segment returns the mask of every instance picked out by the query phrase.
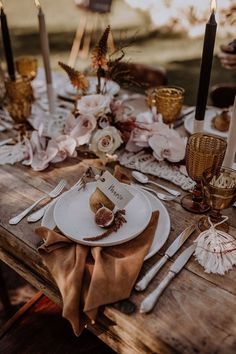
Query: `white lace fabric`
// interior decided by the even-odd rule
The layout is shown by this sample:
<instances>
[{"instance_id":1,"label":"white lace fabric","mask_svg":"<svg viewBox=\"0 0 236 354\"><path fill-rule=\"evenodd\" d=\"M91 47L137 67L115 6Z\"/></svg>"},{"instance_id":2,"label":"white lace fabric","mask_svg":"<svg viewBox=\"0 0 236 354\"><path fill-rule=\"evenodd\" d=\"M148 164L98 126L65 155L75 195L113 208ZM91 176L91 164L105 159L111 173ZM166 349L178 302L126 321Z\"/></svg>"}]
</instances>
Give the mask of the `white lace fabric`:
<instances>
[{"instance_id":1,"label":"white lace fabric","mask_svg":"<svg viewBox=\"0 0 236 354\"><path fill-rule=\"evenodd\" d=\"M180 187L184 190L190 190L195 186L195 182L181 172L179 167L175 165L171 165L171 164L165 161L158 162L153 155L142 150L141 152L135 153L131 153L123 151L119 154L119 160L120 164L128 168L140 171L141 172L150 174L166 180L171 182Z\"/></svg>"},{"instance_id":2,"label":"white lace fabric","mask_svg":"<svg viewBox=\"0 0 236 354\"><path fill-rule=\"evenodd\" d=\"M5 145L0 147L0 165L11 164L13 165L14 164L23 160L27 157L28 153L27 152L27 148L25 144L21 142L18 143L14 145Z\"/></svg>"}]
</instances>

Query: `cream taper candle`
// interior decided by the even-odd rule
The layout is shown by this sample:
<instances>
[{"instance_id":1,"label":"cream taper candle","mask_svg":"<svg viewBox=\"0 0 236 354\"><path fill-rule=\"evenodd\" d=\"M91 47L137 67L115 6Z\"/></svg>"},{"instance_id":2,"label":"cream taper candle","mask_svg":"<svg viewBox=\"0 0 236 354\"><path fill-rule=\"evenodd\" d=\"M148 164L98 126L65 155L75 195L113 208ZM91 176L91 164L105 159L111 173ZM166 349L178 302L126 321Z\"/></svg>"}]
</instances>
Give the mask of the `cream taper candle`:
<instances>
[{"instance_id":1,"label":"cream taper candle","mask_svg":"<svg viewBox=\"0 0 236 354\"><path fill-rule=\"evenodd\" d=\"M52 79L52 75L50 63L50 54L49 47L48 36L46 28L45 17L40 4L39 0L35 0L35 4L38 9L38 14L39 28L40 36L41 48L44 65L46 79L47 89L48 102L49 106L49 111L51 114L55 112L55 96L53 88Z\"/></svg>"},{"instance_id":2,"label":"cream taper candle","mask_svg":"<svg viewBox=\"0 0 236 354\"><path fill-rule=\"evenodd\" d=\"M235 159L236 149L236 95L235 97L234 104L231 118L230 123L228 136L227 143L227 148L223 164L223 166L227 167L232 168Z\"/></svg>"}]
</instances>

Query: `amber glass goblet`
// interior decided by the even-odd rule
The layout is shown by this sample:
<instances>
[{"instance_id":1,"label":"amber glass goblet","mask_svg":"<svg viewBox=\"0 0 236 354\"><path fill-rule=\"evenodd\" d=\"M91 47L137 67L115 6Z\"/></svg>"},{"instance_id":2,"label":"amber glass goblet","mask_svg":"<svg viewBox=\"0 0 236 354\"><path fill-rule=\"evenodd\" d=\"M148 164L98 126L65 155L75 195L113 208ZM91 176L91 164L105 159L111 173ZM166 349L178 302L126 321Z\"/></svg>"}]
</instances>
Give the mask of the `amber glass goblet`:
<instances>
[{"instance_id":1,"label":"amber glass goblet","mask_svg":"<svg viewBox=\"0 0 236 354\"><path fill-rule=\"evenodd\" d=\"M161 113L163 118L163 122L170 125L174 123L178 117L181 111L183 105L184 99L185 90L183 88L175 86L166 86L164 87L159 87L155 89L151 95L151 99L153 103L155 103L156 108L158 113Z\"/></svg>"},{"instance_id":2,"label":"amber glass goblet","mask_svg":"<svg viewBox=\"0 0 236 354\"><path fill-rule=\"evenodd\" d=\"M17 72L24 78L26 78L32 81L36 77L37 73L38 64L37 59L33 57L28 56L26 57L21 57L17 58L15 63L16 65Z\"/></svg>"},{"instance_id":3,"label":"amber glass goblet","mask_svg":"<svg viewBox=\"0 0 236 354\"><path fill-rule=\"evenodd\" d=\"M182 198L181 203L185 209L194 213L204 213L210 208L206 201L204 197L203 184L203 174L208 168L213 176L218 173L222 165L227 145L226 141L224 139L214 136L202 133L196 133L191 136L188 140L186 148L186 167L188 174L196 183L196 185L192 193L188 194Z\"/></svg>"},{"instance_id":4,"label":"amber glass goblet","mask_svg":"<svg viewBox=\"0 0 236 354\"><path fill-rule=\"evenodd\" d=\"M229 168L222 167L216 175L212 176L211 170L206 170L203 174L203 181L206 200L209 205L210 205L211 209L209 216L212 223L215 224L220 222L224 219L221 214L221 210L225 209L231 206L235 202L236 198L236 171ZM210 226L208 221L208 217L204 216L205 217L201 217L198 223L198 226L201 231L207 230ZM216 227L225 231L228 232L229 226L228 222L224 222L224 223Z\"/></svg>"}]
</instances>

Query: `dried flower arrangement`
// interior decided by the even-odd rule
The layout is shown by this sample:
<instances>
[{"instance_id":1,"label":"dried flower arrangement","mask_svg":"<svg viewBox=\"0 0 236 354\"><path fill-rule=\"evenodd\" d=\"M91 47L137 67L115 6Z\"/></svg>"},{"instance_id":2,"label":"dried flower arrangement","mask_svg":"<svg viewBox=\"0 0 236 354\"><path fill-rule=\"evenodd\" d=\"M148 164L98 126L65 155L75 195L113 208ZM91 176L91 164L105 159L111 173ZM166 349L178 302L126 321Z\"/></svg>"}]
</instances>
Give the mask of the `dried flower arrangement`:
<instances>
[{"instance_id":1,"label":"dried flower arrangement","mask_svg":"<svg viewBox=\"0 0 236 354\"><path fill-rule=\"evenodd\" d=\"M47 139L43 132L43 123L28 137L24 139L23 143L19 143L16 147L21 153L11 159L11 163L22 160L23 164L30 166L37 171L43 170L48 167L50 163L56 163L62 161L68 157L77 157L77 148L84 145L88 145L90 150L105 164L116 159L116 150L123 145L127 151L135 153L148 148L158 161L167 160L175 163L184 159L186 140L180 137L178 133L162 122L162 118L153 111L148 111L135 114L134 109L128 104L126 100L115 96L115 92L108 88L116 86L116 94L120 88L116 82L124 84L137 84L128 71L122 66L125 55L125 49L130 43L120 46L110 53L108 42L111 29L109 25L102 35L91 55L91 67L96 71L95 85L91 93L91 77L59 61L60 66L67 74L71 83L77 92L75 108L67 117L63 131ZM8 148L4 153L4 157L0 163L7 163L10 152Z\"/></svg>"},{"instance_id":2,"label":"dried flower arrangement","mask_svg":"<svg viewBox=\"0 0 236 354\"><path fill-rule=\"evenodd\" d=\"M76 114L69 117L66 126L66 134L82 134L77 139L78 145L89 144L89 149L104 161L106 161L107 155L112 155L120 147L122 143L126 143L126 149L133 152L139 151L144 148L152 148L155 157L159 160L167 159L172 162L176 162L180 161L184 158L185 144L185 140L180 138L178 134L160 121L155 113L149 112L141 113L138 118L134 116L132 108L123 101L106 92L106 85L112 80L120 83L138 85L129 73L127 69L122 69L122 61L125 56L124 47L130 45L121 46L109 53L108 39L111 30L109 25L103 33L100 39L92 52L91 59L91 67L95 70L97 79L96 90L96 94L89 94L85 91L89 88L89 83L84 74L60 62L59 65L65 70L68 75L72 85L78 90L78 98L76 102ZM102 85L102 77L104 81Z\"/></svg>"}]
</instances>

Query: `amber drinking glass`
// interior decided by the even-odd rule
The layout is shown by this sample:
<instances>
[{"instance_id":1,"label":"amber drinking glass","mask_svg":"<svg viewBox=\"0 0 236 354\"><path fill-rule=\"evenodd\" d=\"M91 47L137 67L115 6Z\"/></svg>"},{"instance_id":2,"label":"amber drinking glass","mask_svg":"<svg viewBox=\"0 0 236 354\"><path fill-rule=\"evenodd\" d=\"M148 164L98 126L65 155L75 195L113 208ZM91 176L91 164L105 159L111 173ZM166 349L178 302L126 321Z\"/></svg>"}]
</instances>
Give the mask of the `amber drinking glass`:
<instances>
[{"instance_id":1,"label":"amber drinking glass","mask_svg":"<svg viewBox=\"0 0 236 354\"><path fill-rule=\"evenodd\" d=\"M226 141L224 139L214 136L202 133L196 133L191 136L188 140L186 148L186 167L188 174L196 183L196 185L192 193L188 194L182 198L181 203L184 208L189 211L196 213L203 213L209 210L209 206L206 201L204 197L203 184L203 173L208 169L211 173L211 177L218 173L222 165L227 145Z\"/></svg>"},{"instance_id":2,"label":"amber drinking glass","mask_svg":"<svg viewBox=\"0 0 236 354\"><path fill-rule=\"evenodd\" d=\"M30 80L32 80L36 77L37 73L38 63L37 64L37 59L33 57L28 56L26 57L20 57L16 59L16 63L15 61L17 71L21 76Z\"/></svg>"},{"instance_id":3,"label":"amber drinking glass","mask_svg":"<svg viewBox=\"0 0 236 354\"><path fill-rule=\"evenodd\" d=\"M14 81L10 80L5 80L6 95L7 105L7 109L12 118L18 123L24 123L31 114L31 106L33 99L31 82L27 79L22 78L18 78Z\"/></svg>"},{"instance_id":4,"label":"amber drinking glass","mask_svg":"<svg viewBox=\"0 0 236 354\"><path fill-rule=\"evenodd\" d=\"M181 111L183 105L184 99L185 90L183 88L175 86L166 86L164 87L159 87L155 89L150 94L149 99L151 104L156 106L157 112L162 114L163 122L170 125L174 123L178 117Z\"/></svg>"},{"instance_id":5,"label":"amber drinking glass","mask_svg":"<svg viewBox=\"0 0 236 354\"><path fill-rule=\"evenodd\" d=\"M32 103L27 100L23 99L19 100L21 101L9 101L6 107L8 109L7 110L12 118L16 123L25 123L31 114Z\"/></svg>"},{"instance_id":6,"label":"amber drinking glass","mask_svg":"<svg viewBox=\"0 0 236 354\"><path fill-rule=\"evenodd\" d=\"M236 198L236 171L229 168L222 167L217 174L218 175L212 176L211 170L206 170L203 174L203 181L206 200L212 210L211 210L209 215L211 222L215 224L224 220L221 214L221 210L225 209L231 206L235 202ZM198 225L200 230L203 231L211 227L208 221L208 217L202 217L199 221ZM227 221L222 224L216 227L222 229L227 232L229 228Z\"/></svg>"}]
</instances>

